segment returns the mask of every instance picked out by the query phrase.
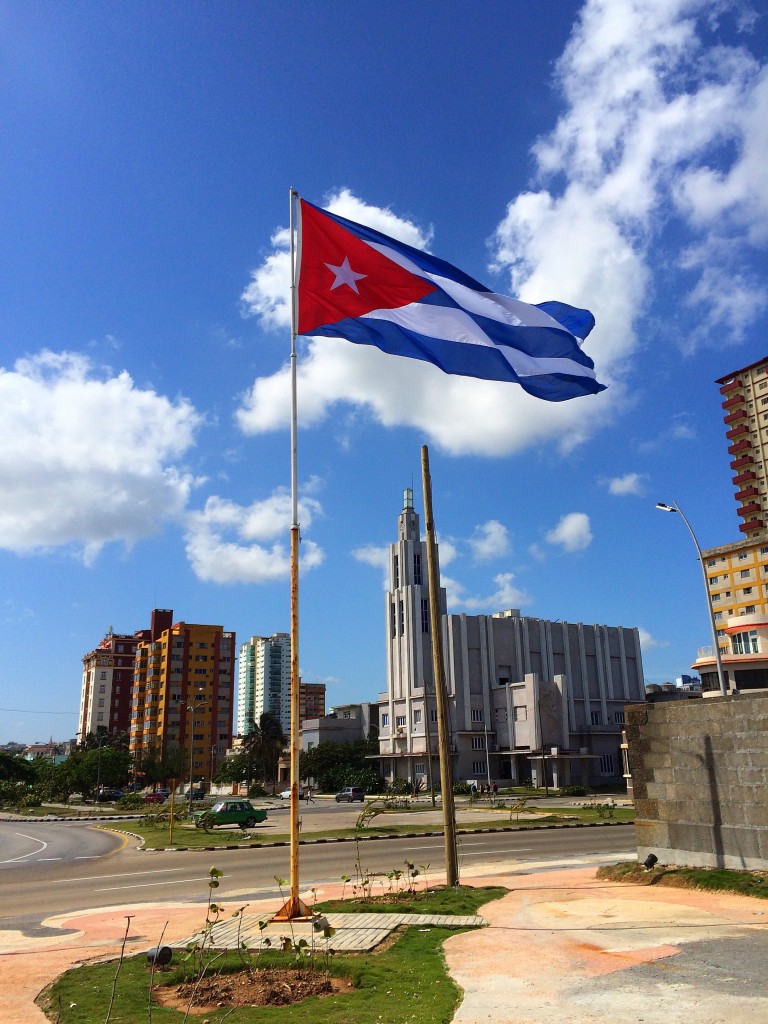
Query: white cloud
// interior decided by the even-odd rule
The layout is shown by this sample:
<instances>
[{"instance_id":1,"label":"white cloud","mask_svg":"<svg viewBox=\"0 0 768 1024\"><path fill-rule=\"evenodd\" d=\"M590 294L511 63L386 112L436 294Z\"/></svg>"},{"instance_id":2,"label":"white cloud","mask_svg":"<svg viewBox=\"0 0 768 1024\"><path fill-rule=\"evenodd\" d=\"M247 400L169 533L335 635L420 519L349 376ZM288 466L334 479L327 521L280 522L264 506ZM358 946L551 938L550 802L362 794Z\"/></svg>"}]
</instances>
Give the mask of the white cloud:
<instances>
[{"instance_id":1,"label":"white cloud","mask_svg":"<svg viewBox=\"0 0 768 1024\"><path fill-rule=\"evenodd\" d=\"M389 586L389 546L383 546L367 545L360 548L354 549L352 552L353 557L360 562L368 565L381 571L382 575L383 590L387 590Z\"/></svg>"},{"instance_id":2,"label":"white cloud","mask_svg":"<svg viewBox=\"0 0 768 1024\"><path fill-rule=\"evenodd\" d=\"M684 238L697 237L698 262L681 254L679 267L700 274L690 287L689 304L696 311L699 329L688 333L700 345L708 336L737 342L743 334L751 311L752 323L767 301L766 283L749 270L745 256L768 241L768 196L763 182L768 147L768 90L765 70L744 48L705 44L704 37L728 5L715 6L708 0L588 0L558 66L558 80L567 106L555 129L534 147L541 177L564 177L562 192L523 193L511 202L496 237L498 265L510 268L513 286L522 298L535 301L558 285L558 297L586 305L596 313L597 325L587 344L603 377L622 380L636 345L635 324L644 313L653 290L650 260L666 222L675 220Z\"/></svg>"},{"instance_id":3,"label":"white cloud","mask_svg":"<svg viewBox=\"0 0 768 1024\"><path fill-rule=\"evenodd\" d=\"M591 530L589 517L585 513L574 512L563 515L555 528L547 533L545 538L548 543L562 546L566 552L577 552L585 549L591 544L593 537Z\"/></svg>"},{"instance_id":4,"label":"white cloud","mask_svg":"<svg viewBox=\"0 0 768 1024\"><path fill-rule=\"evenodd\" d=\"M604 482L607 486L610 494L618 496L633 495L642 496L645 492L647 481L647 474L636 473L627 473L622 476L608 479Z\"/></svg>"},{"instance_id":5,"label":"white cloud","mask_svg":"<svg viewBox=\"0 0 768 1024\"><path fill-rule=\"evenodd\" d=\"M290 553L288 541L292 516L290 493L280 487L268 498L243 506L217 496L209 496L202 511L189 512L186 518L186 551L195 575L203 581L219 583L264 583L288 577L290 573ZM315 568L324 561L324 553L318 545L304 536L314 516L323 513L318 501L305 495L299 497L299 519L302 530L302 541L300 549L300 564L303 571Z\"/></svg>"},{"instance_id":6,"label":"white cloud","mask_svg":"<svg viewBox=\"0 0 768 1024\"><path fill-rule=\"evenodd\" d=\"M12 369L0 368L0 484L4 498L0 507L0 547L19 553L39 552L58 546L71 546L80 551L85 562L91 562L105 543L117 540L129 545L157 531L163 521L180 515L197 481L179 463L185 452L192 447L202 418L185 398L171 400L149 389L138 389L126 372L97 371L87 357L72 353L43 352L18 360Z\"/></svg>"},{"instance_id":7,"label":"white cloud","mask_svg":"<svg viewBox=\"0 0 768 1024\"><path fill-rule=\"evenodd\" d=\"M465 596L465 587L451 578L442 577L442 584L446 587L447 597L447 602L449 610L461 607L473 612L485 612L489 613L506 610L512 608L519 608L526 604L530 603L531 598L525 591L515 586L513 582L515 576L511 573L502 573L495 576L493 580L497 585L497 589L491 594L486 597Z\"/></svg>"},{"instance_id":8,"label":"white cloud","mask_svg":"<svg viewBox=\"0 0 768 1024\"><path fill-rule=\"evenodd\" d=\"M687 414L681 413L671 417L660 432L653 437L641 442L637 446L640 452L649 452L668 447L672 444L682 441L694 440L697 435L690 423Z\"/></svg>"},{"instance_id":9,"label":"white cloud","mask_svg":"<svg viewBox=\"0 0 768 1024\"><path fill-rule=\"evenodd\" d=\"M468 541L474 557L478 561L487 561L504 556L509 553L511 547L507 528L496 520L490 520L484 524L477 526L473 535Z\"/></svg>"},{"instance_id":10,"label":"white cloud","mask_svg":"<svg viewBox=\"0 0 768 1024\"><path fill-rule=\"evenodd\" d=\"M669 646L669 641L661 641L654 638L650 632L640 627L638 630L639 637L641 645L641 650L646 651L655 648L664 648Z\"/></svg>"}]
</instances>

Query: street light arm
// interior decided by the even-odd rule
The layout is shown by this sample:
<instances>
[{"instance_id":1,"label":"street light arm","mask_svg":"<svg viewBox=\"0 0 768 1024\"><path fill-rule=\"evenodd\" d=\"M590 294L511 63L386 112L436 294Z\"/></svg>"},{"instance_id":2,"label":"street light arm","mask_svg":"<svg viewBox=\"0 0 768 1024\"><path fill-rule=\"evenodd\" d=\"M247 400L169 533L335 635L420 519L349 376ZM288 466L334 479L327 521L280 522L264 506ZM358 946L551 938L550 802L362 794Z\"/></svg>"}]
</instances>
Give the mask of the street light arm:
<instances>
[{"instance_id":1,"label":"street light arm","mask_svg":"<svg viewBox=\"0 0 768 1024\"><path fill-rule=\"evenodd\" d=\"M671 504L660 502L656 503L656 508L663 511L678 513L684 522L693 540L700 564L704 583L713 642L714 653L717 669L720 690L722 695L727 695L727 690L720 651L715 618L709 588L709 582L700 545L692 527L679 505L673 500Z\"/></svg>"}]
</instances>

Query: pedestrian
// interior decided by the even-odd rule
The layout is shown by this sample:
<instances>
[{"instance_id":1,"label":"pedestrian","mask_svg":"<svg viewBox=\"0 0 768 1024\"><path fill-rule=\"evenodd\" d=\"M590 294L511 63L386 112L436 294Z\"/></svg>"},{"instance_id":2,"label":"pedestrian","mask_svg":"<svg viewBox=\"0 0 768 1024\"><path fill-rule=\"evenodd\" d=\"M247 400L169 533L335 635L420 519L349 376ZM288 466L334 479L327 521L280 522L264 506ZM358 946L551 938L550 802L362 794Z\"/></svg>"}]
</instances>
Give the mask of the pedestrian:
<instances>
[{"instance_id":1,"label":"pedestrian","mask_svg":"<svg viewBox=\"0 0 768 1024\"><path fill-rule=\"evenodd\" d=\"M307 787L305 793L306 799L306 803L314 802L312 795L312 791L311 787Z\"/></svg>"},{"instance_id":2,"label":"pedestrian","mask_svg":"<svg viewBox=\"0 0 768 1024\"><path fill-rule=\"evenodd\" d=\"M498 793L498 787L496 782L494 780L492 787L492 792L494 797L496 797Z\"/></svg>"}]
</instances>

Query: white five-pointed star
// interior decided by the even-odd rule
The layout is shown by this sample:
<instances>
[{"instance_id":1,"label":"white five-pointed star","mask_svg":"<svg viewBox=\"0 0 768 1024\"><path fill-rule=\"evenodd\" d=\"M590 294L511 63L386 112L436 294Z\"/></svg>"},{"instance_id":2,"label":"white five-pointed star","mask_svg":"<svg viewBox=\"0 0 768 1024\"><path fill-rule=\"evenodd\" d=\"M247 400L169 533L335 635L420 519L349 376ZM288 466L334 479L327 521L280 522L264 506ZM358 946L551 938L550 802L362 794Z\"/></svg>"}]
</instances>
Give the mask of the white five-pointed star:
<instances>
[{"instance_id":1,"label":"white five-pointed star","mask_svg":"<svg viewBox=\"0 0 768 1024\"><path fill-rule=\"evenodd\" d=\"M354 272L350 266L348 257L345 256L343 263L339 266L335 266L327 263L324 265L335 274L335 279L331 287L331 291L343 284L348 285L355 293L360 294L356 282L361 279L365 278L367 275Z\"/></svg>"}]
</instances>

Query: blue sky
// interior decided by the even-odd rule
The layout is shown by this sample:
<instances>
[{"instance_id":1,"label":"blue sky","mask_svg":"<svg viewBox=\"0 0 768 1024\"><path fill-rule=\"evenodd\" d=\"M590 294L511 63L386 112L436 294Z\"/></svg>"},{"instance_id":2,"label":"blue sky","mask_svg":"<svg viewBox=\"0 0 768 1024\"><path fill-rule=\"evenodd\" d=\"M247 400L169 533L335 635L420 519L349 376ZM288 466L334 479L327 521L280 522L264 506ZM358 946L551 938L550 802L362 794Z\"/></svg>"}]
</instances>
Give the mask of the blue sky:
<instances>
[{"instance_id":1,"label":"blue sky","mask_svg":"<svg viewBox=\"0 0 768 1024\"><path fill-rule=\"evenodd\" d=\"M239 638L288 630L289 418L286 235L290 185L309 200L428 249L490 286L532 302L556 299L591 308L598 324L585 344L608 391L557 405L536 401L514 386L449 377L433 367L325 338L301 342L299 468L302 514L301 669L304 680L326 682L329 704L375 698L385 685L382 553L394 538L403 488L413 485L421 509L420 446L429 445L443 573L453 612L489 612L511 607L545 618L641 627L646 679L659 683L687 671L698 647L710 642L700 569L683 523L654 511L656 500L680 502L705 548L740 537L716 378L765 356L768 126L767 15L748 3L705 0L619 0L350 4L75 2L0 2L0 119L4 143L0 179L0 622L0 741L70 737L76 732L82 658L106 633L144 628L153 607L172 607L178 620L220 623Z\"/></svg>"}]
</instances>

